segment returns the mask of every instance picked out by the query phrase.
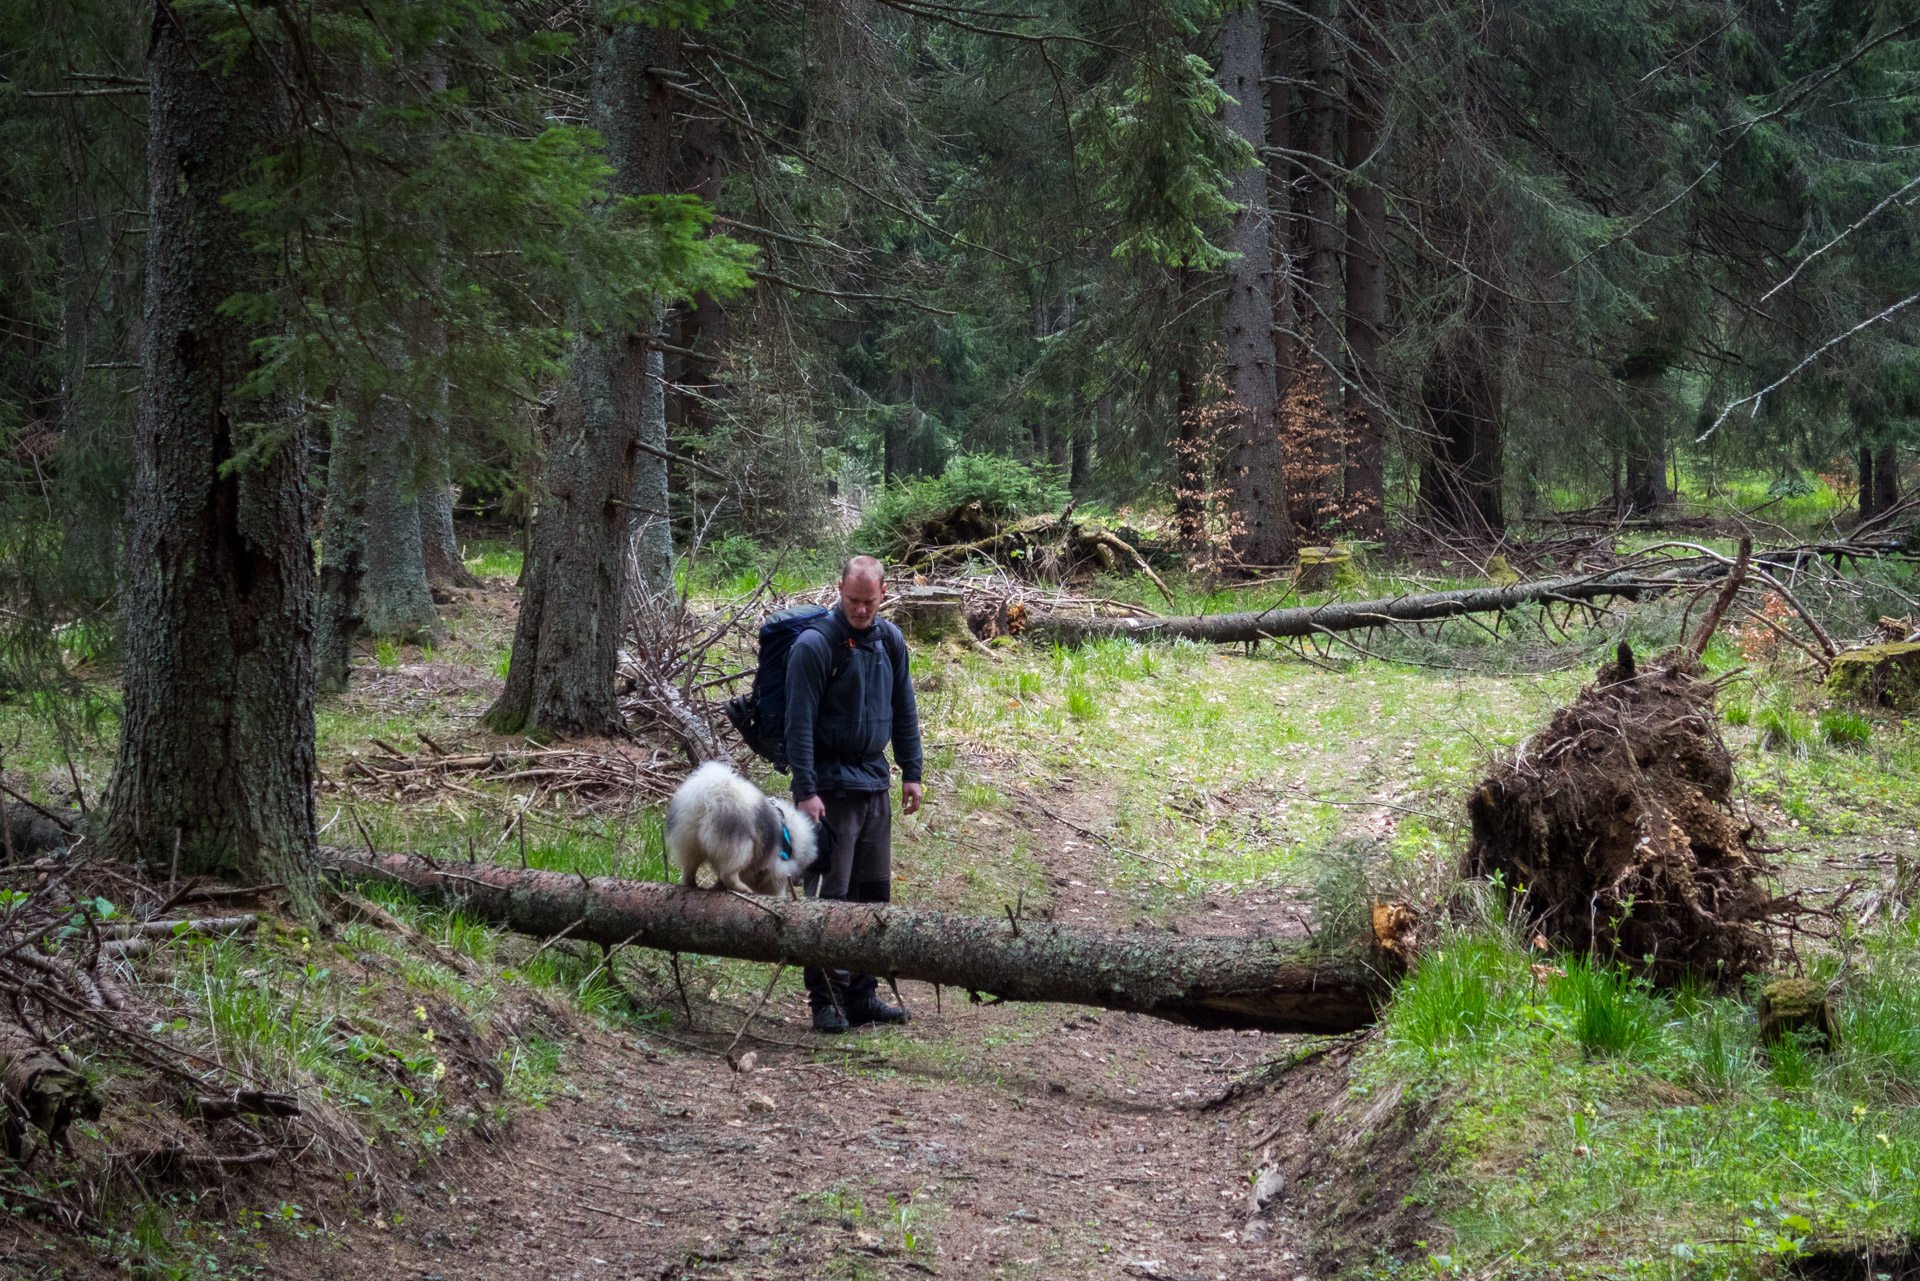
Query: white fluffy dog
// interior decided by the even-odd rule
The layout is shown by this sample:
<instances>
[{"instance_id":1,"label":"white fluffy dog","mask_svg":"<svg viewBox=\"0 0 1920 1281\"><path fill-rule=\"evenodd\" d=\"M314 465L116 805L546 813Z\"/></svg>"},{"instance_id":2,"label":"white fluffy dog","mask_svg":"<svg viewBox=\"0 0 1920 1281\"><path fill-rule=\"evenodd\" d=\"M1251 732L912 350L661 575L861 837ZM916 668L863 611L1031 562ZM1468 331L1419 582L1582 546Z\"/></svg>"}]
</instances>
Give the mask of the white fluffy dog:
<instances>
[{"instance_id":1,"label":"white fluffy dog","mask_svg":"<svg viewBox=\"0 0 1920 1281\"><path fill-rule=\"evenodd\" d=\"M814 823L786 800L770 798L724 763L712 760L698 767L670 799L666 819L666 844L670 859L680 869L682 885L693 887L701 864L712 866L720 888L778 896L801 881L818 856Z\"/></svg>"}]
</instances>

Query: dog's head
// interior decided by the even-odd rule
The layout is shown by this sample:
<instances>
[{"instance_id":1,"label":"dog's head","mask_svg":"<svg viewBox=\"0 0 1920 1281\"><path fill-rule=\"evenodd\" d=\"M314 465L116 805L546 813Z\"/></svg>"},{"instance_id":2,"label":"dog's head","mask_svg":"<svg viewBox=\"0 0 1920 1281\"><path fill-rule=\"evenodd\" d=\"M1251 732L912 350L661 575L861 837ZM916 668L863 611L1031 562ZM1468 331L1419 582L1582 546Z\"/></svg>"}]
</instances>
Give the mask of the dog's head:
<instances>
[{"instance_id":1,"label":"dog's head","mask_svg":"<svg viewBox=\"0 0 1920 1281\"><path fill-rule=\"evenodd\" d=\"M772 802L780 824L780 839L775 851L774 866L776 872L791 881L799 882L820 858L820 828L786 799L776 799Z\"/></svg>"}]
</instances>

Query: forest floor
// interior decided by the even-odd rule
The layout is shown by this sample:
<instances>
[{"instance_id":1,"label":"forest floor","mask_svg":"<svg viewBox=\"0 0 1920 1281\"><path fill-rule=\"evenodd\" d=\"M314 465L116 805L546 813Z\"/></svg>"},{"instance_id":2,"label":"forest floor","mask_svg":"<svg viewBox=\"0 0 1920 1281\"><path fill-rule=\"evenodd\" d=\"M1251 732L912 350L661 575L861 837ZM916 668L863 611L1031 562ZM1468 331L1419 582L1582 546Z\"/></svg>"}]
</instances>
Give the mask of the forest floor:
<instances>
[{"instance_id":1,"label":"forest floor","mask_svg":"<svg viewBox=\"0 0 1920 1281\"><path fill-rule=\"evenodd\" d=\"M322 969L303 939L211 959L287 1005L249 1050L366 1132L378 1153L353 1172L321 1163L242 1174L218 1194L123 1190L99 1217L157 1225L77 1246L23 1216L0 1230L0 1257L15 1276L228 1275L349 1278L1280 1277L1363 1274L1759 1275L1830 1240L1892 1242L1918 1219L1920 1033L1857 1073L1806 1067L1797 1081L1749 1047L1704 1060L1687 1026L1732 1027L1740 998L1632 996L1652 1031L1636 1051L1596 1055L1484 911L1435 920L1434 985L1473 965L1482 998L1432 1012L1431 985L1409 990L1384 1029L1340 1040L1206 1032L1080 1007L969 1004L962 993L902 984L912 1024L833 1039L811 1035L797 974L782 975L760 1019L747 1023L769 971L739 962L628 953L608 967L596 951L505 936L392 895L375 896L393 914L466 961L456 974L401 936L361 923L339 929ZM1296 935L1371 894L1437 905L1453 888L1465 796L1495 752L1519 742L1586 681L1604 645L1624 629L1653 645L1675 621L1648 606L1558 650L1523 636L1468 643L1457 664L1421 666L1113 643L1072 651L916 652L915 674L928 750L928 807L895 823L896 900L997 915L1004 909L1109 928ZM1783 881L1815 896L1915 858L1920 728L1880 715L1864 749L1761 752L1752 724L1727 729L1739 759L1742 805L1784 844ZM355 691L322 707L320 766L335 781L351 760L422 733L448 751L499 745L474 723L500 682L514 596L499 578L444 607L451 635L433 650L383 648L355 670ZM386 801L323 787L325 840L436 852L498 847L512 798L478 781L469 790ZM557 810L526 827L532 865L659 879L658 809L609 817ZM9 723L9 783L56 802L73 786L54 747ZM340 1026L378 1028L416 1077L374 1076ZM1818 698L1783 669L1742 695L1758 714ZM145 976L209 1004L208 1036L221 1042L212 984L181 965ZM745 1023L752 1064L735 1073L719 1054ZM83 788L105 777L104 751L75 763Z\"/></svg>"}]
</instances>

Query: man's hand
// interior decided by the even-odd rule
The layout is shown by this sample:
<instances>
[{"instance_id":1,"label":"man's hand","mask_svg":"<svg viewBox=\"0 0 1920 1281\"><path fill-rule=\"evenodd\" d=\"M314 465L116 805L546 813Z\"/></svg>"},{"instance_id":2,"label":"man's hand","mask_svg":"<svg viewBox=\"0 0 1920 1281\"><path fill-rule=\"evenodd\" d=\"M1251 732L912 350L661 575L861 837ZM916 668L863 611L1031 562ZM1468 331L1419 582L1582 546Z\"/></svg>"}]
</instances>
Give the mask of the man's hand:
<instances>
[{"instance_id":1,"label":"man's hand","mask_svg":"<svg viewBox=\"0 0 1920 1281\"><path fill-rule=\"evenodd\" d=\"M825 807L824 802L817 794L797 803L796 808L801 812L817 823L824 821Z\"/></svg>"},{"instance_id":2,"label":"man's hand","mask_svg":"<svg viewBox=\"0 0 1920 1281\"><path fill-rule=\"evenodd\" d=\"M920 782L902 782L902 812L906 815L914 814L921 808L924 798L923 787Z\"/></svg>"}]
</instances>

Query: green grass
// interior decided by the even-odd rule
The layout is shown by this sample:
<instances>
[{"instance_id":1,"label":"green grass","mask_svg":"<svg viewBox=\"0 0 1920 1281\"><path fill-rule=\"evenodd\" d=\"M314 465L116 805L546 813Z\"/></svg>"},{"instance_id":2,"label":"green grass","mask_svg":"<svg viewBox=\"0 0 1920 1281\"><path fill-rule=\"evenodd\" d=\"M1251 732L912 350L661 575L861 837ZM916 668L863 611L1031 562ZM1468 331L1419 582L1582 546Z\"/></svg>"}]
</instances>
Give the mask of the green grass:
<instances>
[{"instance_id":1,"label":"green grass","mask_svg":"<svg viewBox=\"0 0 1920 1281\"><path fill-rule=\"evenodd\" d=\"M1436 1208L1452 1239L1432 1248L1461 1273L1579 1277L1761 1277L1802 1252L1899 1239L1920 1219L1920 1116L1906 1104L1920 1057L1920 935L1911 924L1855 941L1856 964L1842 982L1840 1046L1830 1054L1803 1040L1762 1048L1745 997L1692 991L1656 994L1628 977L1565 958L1544 990L1528 970L1529 957L1502 932L1481 928L1449 936L1402 988L1386 1019L1383 1047L1362 1064L1356 1081L1371 1094L1396 1081L1436 1106L1444 1156L1414 1192Z\"/></svg>"},{"instance_id":2,"label":"green grass","mask_svg":"<svg viewBox=\"0 0 1920 1281\"><path fill-rule=\"evenodd\" d=\"M1630 1055L1647 1047L1655 1037L1660 1009L1642 984L1617 967L1594 967L1578 957L1567 961L1564 976L1550 982L1551 999L1570 1014L1573 1036L1587 1054Z\"/></svg>"},{"instance_id":3,"label":"green grass","mask_svg":"<svg viewBox=\"0 0 1920 1281\"><path fill-rule=\"evenodd\" d=\"M1829 744L1840 747L1854 747L1866 743L1872 735L1872 723L1866 718L1856 713L1838 710L1830 710L1820 714L1818 725L1821 738Z\"/></svg>"},{"instance_id":4,"label":"green grass","mask_svg":"<svg viewBox=\"0 0 1920 1281\"><path fill-rule=\"evenodd\" d=\"M522 572L523 552L518 543L476 542L463 547L463 561L469 571L481 579L502 578L517 580Z\"/></svg>"}]
</instances>

